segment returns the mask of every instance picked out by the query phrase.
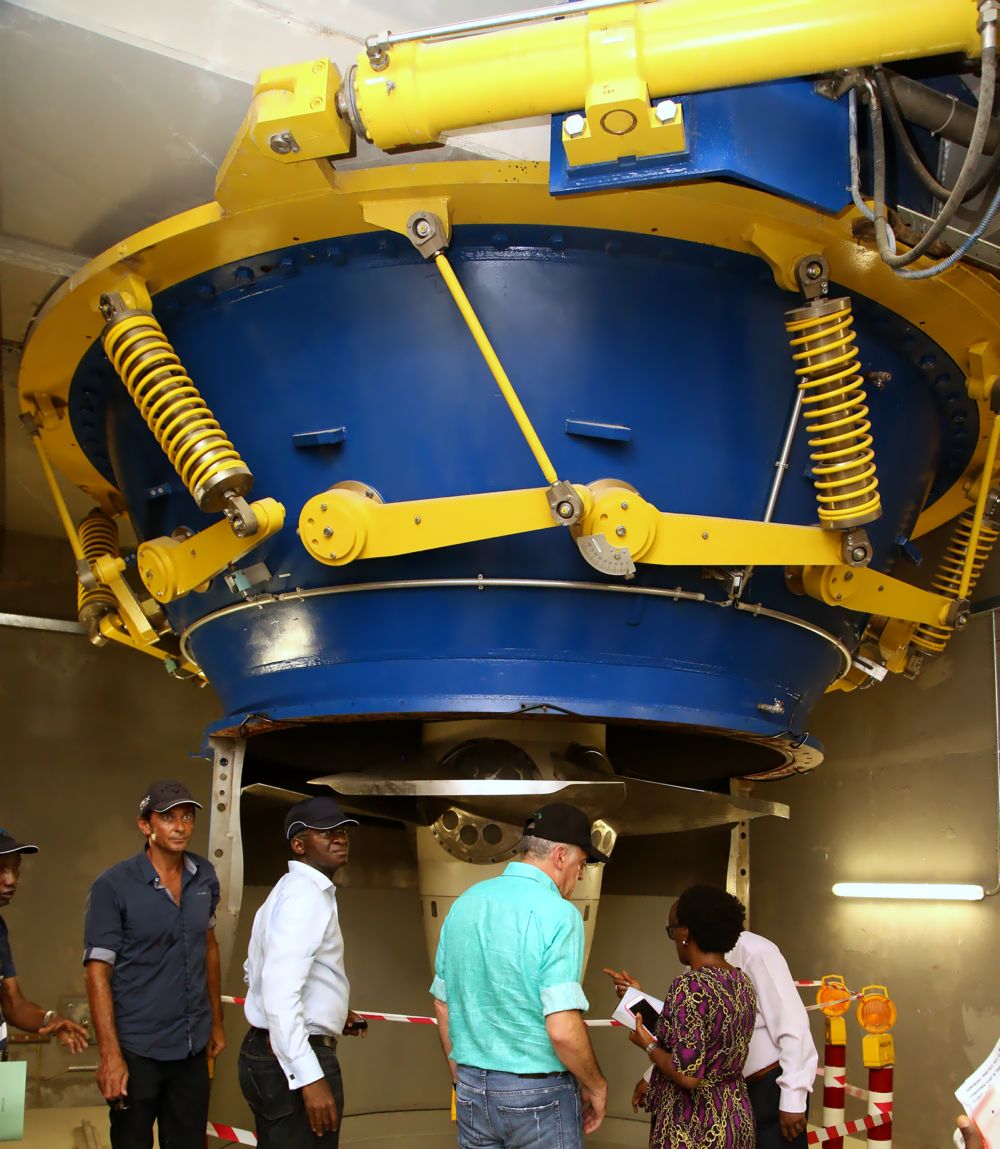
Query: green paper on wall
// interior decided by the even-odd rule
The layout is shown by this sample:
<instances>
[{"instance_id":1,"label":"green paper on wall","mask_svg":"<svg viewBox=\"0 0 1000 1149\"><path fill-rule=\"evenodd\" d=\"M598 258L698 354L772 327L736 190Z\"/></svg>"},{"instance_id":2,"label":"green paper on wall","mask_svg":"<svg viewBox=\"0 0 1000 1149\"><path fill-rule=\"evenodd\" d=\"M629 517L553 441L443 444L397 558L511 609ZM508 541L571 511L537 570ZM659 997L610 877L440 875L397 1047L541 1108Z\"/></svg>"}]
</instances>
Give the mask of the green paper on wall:
<instances>
[{"instance_id":1,"label":"green paper on wall","mask_svg":"<svg viewBox=\"0 0 1000 1149\"><path fill-rule=\"evenodd\" d=\"M26 1083L26 1062L20 1061L0 1062L0 1142L19 1141L23 1139Z\"/></svg>"}]
</instances>

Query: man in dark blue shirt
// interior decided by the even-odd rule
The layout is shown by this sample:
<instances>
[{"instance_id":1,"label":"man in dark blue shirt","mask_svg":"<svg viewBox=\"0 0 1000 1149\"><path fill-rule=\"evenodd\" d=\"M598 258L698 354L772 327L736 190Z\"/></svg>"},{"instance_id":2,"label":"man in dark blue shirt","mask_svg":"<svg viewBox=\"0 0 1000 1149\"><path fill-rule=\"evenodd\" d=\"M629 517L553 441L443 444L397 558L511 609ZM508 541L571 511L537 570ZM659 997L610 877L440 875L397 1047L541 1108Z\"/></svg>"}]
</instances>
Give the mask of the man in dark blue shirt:
<instances>
[{"instance_id":1,"label":"man in dark blue shirt","mask_svg":"<svg viewBox=\"0 0 1000 1149\"><path fill-rule=\"evenodd\" d=\"M147 842L141 852L101 873L92 886L86 910L84 959L89 1000L101 1054L96 1080L110 1106L112 1149L148 1149L156 1121L161 1149L187 1149L204 1144L209 1098L208 1058L216 1058L225 1046L222 1022L219 951L214 935L215 913L220 893L217 876L210 862L185 850L194 830L196 802L182 783L168 781L153 783L140 802L137 823Z\"/></svg>"},{"instance_id":2,"label":"man in dark blue shirt","mask_svg":"<svg viewBox=\"0 0 1000 1149\"><path fill-rule=\"evenodd\" d=\"M21 991L12 955L6 923L0 917L0 1060L7 1060L7 1021L21 1029L46 1036L55 1035L70 1052L79 1053L87 1048L86 1031L78 1024L26 999ZM38 853L36 845L20 843L6 829L0 828L0 907L6 907L14 897L21 874L21 855Z\"/></svg>"}]
</instances>

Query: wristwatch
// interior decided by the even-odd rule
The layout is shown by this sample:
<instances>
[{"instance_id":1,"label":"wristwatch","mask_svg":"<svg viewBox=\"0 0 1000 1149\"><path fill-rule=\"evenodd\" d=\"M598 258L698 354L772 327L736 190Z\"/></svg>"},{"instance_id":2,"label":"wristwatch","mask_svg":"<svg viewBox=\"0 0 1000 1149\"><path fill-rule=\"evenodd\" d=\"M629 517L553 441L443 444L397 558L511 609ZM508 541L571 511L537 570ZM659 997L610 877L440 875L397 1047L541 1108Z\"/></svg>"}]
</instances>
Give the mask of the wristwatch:
<instances>
[{"instance_id":1,"label":"wristwatch","mask_svg":"<svg viewBox=\"0 0 1000 1149\"><path fill-rule=\"evenodd\" d=\"M49 1009L44 1014L40 1028L44 1028L51 1024L52 1021L58 1016L57 1011L53 1009Z\"/></svg>"},{"instance_id":2,"label":"wristwatch","mask_svg":"<svg viewBox=\"0 0 1000 1149\"><path fill-rule=\"evenodd\" d=\"M651 1057L654 1050L658 1048L658 1040L653 1040L645 1047L645 1051L647 1055Z\"/></svg>"}]
</instances>

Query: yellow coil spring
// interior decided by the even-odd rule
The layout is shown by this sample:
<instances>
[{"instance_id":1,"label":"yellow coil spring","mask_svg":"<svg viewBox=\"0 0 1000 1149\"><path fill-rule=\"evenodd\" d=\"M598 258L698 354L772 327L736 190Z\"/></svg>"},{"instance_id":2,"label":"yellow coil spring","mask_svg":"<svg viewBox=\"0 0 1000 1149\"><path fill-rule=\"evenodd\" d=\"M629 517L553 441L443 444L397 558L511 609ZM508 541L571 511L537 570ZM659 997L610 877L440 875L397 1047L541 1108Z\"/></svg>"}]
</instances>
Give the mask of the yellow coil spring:
<instances>
[{"instance_id":1,"label":"yellow coil spring","mask_svg":"<svg viewBox=\"0 0 1000 1149\"><path fill-rule=\"evenodd\" d=\"M120 549L117 525L112 518L98 508L94 508L81 522L78 529L78 537L85 557L90 564L103 555L120 556ZM108 586L100 585L93 589L87 589L78 581L77 588L77 600L78 618L83 622L117 609L117 600Z\"/></svg>"},{"instance_id":2,"label":"yellow coil spring","mask_svg":"<svg viewBox=\"0 0 1000 1149\"><path fill-rule=\"evenodd\" d=\"M222 509L222 494L245 494L252 484L252 475L199 393L155 318L148 312L129 314L110 324L102 339L109 359L156 439L201 509L209 511Z\"/></svg>"},{"instance_id":3,"label":"yellow coil spring","mask_svg":"<svg viewBox=\"0 0 1000 1149\"><path fill-rule=\"evenodd\" d=\"M962 513L932 581L932 590L953 599L958 599L964 565L971 541L974 513L971 508ZM983 519L974 555L969 590L969 595L976 585L1000 533L996 526ZM944 650L953 632L953 627L922 624L916 629L912 643L929 654L937 654Z\"/></svg>"},{"instance_id":4,"label":"yellow coil spring","mask_svg":"<svg viewBox=\"0 0 1000 1149\"><path fill-rule=\"evenodd\" d=\"M786 322L807 425L820 523L837 527L857 526L880 516L881 510L868 409L856 352L850 300L845 300L843 308L828 315L811 315Z\"/></svg>"}]
</instances>

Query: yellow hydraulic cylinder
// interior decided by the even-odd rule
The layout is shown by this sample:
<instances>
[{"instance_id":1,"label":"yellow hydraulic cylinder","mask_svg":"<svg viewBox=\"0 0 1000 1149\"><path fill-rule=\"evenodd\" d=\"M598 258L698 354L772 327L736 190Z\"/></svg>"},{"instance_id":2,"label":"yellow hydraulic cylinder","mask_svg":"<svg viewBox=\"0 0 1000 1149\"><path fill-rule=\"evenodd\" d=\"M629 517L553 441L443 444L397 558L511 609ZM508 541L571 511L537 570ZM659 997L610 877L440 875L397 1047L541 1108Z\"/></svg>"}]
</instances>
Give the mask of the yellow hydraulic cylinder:
<instances>
[{"instance_id":1,"label":"yellow hydraulic cylinder","mask_svg":"<svg viewBox=\"0 0 1000 1149\"><path fill-rule=\"evenodd\" d=\"M598 10L588 14L470 36L391 44L376 68L363 52L354 73L352 99L369 138L380 148L431 143L448 130L585 108L603 85L638 78L654 98L950 53L978 56L977 11L974 0L939 0L914 4L912 0L768 0L722 0L709 6L702 0L660 0Z\"/></svg>"}]
</instances>

